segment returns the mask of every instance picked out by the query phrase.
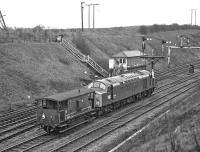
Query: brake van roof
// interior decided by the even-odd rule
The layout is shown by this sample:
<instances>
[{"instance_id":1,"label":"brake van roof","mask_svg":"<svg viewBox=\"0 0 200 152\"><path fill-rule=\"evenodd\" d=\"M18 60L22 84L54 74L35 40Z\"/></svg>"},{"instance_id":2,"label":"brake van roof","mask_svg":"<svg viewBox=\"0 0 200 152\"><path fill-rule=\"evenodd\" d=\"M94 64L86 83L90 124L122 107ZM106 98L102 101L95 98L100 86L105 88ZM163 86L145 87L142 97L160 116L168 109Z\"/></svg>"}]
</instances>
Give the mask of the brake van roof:
<instances>
[{"instance_id":1,"label":"brake van roof","mask_svg":"<svg viewBox=\"0 0 200 152\"><path fill-rule=\"evenodd\" d=\"M71 99L76 97L81 96L85 94L88 94L94 92L94 90L86 88L79 88L81 89L76 89L61 93L56 94L49 96L41 98L39 99L47 99L57 101L64 101L68 99Z\"/></svg>"}]
</instances>

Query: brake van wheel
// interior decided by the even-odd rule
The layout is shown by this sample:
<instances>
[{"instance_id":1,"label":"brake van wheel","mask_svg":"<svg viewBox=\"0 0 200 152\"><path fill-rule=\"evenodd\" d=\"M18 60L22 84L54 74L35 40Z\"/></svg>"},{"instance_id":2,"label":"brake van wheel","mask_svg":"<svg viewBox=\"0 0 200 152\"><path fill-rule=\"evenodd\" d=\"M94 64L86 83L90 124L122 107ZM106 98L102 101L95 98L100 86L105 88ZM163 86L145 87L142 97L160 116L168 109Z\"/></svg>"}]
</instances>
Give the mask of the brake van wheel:
<instances>
[{"instance_id":1,"label":"brake van wheel","mask_svg":"<svg viewBox=\"0 0 200 152\"><path fill-rule=\"evenodd\" d=\"M47 126L43 126L43 128L47 133Z\"/></svg>"},{"instance_id":2,"label":"brake van wheel","mask_svg":"<svg viewBox=\"0 0 200 152\"><path fill-rule=\"evenodd\" d=\"M103 115L103 114L102 110L98 110L100 111L97 111L96 115L97 113L97 117L99 117Z\"/></svg>"}]
</instances>

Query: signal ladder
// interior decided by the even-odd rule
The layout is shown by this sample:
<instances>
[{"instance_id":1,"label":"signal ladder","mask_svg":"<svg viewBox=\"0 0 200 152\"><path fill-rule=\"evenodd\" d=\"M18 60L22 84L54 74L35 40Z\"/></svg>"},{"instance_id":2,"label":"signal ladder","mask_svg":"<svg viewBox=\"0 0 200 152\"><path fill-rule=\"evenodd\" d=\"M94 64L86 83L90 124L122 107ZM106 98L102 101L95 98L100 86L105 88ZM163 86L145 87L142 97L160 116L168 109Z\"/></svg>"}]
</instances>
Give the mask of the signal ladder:
<instances>
[{"instance_id":1,"label":"signal ladder","mask_svg":"<svg viewBox=\"0 0 200 152\"><path fill-rule=\"evenodd\" d=\"M108 77L109 75L109 73L99 65L88 55L87 56L82 53L76 48L68 41L66 39L62 39L61 45L66 49L74 56L80 60L82 62L86 63L91 67L102 76L104 77Z\"/></svg>"}]
</instances>

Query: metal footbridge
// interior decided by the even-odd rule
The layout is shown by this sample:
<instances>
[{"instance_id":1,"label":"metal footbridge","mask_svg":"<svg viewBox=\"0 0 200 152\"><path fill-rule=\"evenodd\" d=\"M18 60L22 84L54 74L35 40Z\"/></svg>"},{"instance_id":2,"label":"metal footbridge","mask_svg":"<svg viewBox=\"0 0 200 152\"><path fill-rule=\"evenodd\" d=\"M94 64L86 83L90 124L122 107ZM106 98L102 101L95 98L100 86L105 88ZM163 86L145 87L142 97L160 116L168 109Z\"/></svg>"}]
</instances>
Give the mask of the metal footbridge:
<instances>
[{"instance_id":1,"label":"metal footbridge","mask_svg":"<svg viewBox=\"0 0 200 152\"><path fill-rule=\"evenodd\" d=\"M86 63L94 70L102 76L104 77L108 77L109 75L109 73L103 68L92 59L89 55L85 55L82 53L69 42L69 41L65 39L64 38L60 44L67 50L75 57L81 61L81 62Z\"/></svg>"}]
</instances>

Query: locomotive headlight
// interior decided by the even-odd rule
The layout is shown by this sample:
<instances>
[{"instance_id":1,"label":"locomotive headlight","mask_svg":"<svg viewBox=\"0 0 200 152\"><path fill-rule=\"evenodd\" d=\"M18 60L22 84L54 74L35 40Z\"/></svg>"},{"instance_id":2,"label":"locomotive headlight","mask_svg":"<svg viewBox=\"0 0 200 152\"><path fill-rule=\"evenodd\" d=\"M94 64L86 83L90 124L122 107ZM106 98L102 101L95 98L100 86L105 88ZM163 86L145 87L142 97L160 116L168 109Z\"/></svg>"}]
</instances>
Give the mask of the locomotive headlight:
<instances>
[{"instance_id":1,"label":"locomotive headlight","mask_svg":"<svg viewBox=\"0 0 200 152\"><path fill-rule=\"evenodd\" d=\"M42 119L45 119L45 114L43 112L42 117Z\"/></svg>"}]
</instances>

